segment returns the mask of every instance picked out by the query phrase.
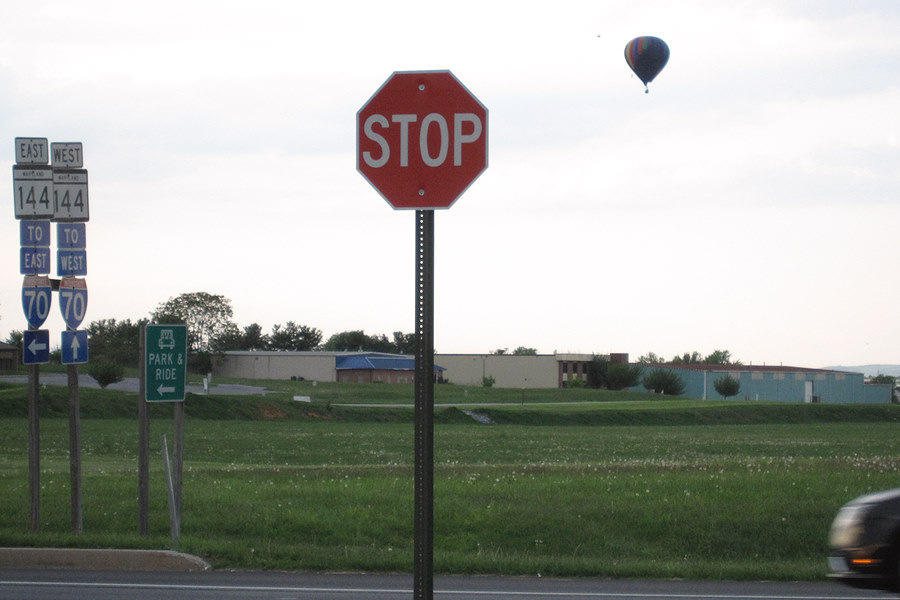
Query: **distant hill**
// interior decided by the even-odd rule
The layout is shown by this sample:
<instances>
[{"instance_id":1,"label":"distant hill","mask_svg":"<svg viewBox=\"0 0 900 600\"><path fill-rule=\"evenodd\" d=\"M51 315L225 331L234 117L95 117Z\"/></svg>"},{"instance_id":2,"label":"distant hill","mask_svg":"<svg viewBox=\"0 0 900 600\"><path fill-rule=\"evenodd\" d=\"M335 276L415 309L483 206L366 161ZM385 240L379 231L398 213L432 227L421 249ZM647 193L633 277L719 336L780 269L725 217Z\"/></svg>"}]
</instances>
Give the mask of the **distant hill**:
<instances>
[{"instance_id":1,"label":"distant hill","mask_svg":"<svg viewBox=\"0 0 900 600\"><path fill-rule=\"evenodd\" d=\"M867 376L886 375L900 377L900 365L884 365L874 364L872 365L848 366L835 366L823 367L826 369L862 373Z\"/></svg>"}]
</instances>

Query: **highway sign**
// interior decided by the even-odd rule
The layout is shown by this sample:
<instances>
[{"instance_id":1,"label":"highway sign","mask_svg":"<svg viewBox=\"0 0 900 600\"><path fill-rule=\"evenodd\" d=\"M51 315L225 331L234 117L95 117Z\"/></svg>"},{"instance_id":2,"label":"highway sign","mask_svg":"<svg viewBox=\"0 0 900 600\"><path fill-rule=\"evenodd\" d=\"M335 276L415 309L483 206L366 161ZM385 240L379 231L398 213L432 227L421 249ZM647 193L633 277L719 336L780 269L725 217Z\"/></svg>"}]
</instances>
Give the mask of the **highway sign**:
<instances>
[{"instance_id":1,"label":"highway sign","mask_svg":"<svg viewBox=\"0 0 900 600\"><path fill-rule=\"evenodd\" d=\"M69 329L77 329L84 319L86 311L88 299L86 280L75 277L65 277L60 281L59 292L59 300L60 308L64 321Z\"/></svg>"},{"instance_id":2,"label":"highway sign","mask_svg":"<svg viewBox=\"0 0 900 600\"><path fill-rule=\"evenodd\" d=\"M38 275L26 275L23 282L22 295L22 307L29 325L34 328L39 328L45 321L49 315L52 299L52 286L49 277Z\"/></svg>"},{"instance_id":3,"label":"highway sign","mask_svg":"<svg viewBox=\"0 0 900 600\"><path fill-rule=\"evenodd\" d=\"M52 168L37 166L13 165L14 202L15 218L20 219L37 219L54 217L54 208L52 199L53 173Z\"/></svg>"},{"instance_id":4,"label":"highway sign","mask_svg":"<svg viewBox=\"0 0 900 600\"><path fill-rule=\"evenodd\" d=\"M145 329L145 346L144 350L145 384L144 394L146 402L174 402L183 401L185 396L186 365L187 361L187 334L185 325L147 325Z\"/></svg>"},{"instance_id":5,"label":"highway sign","mask_svg":"<svg viewBox=\"0 0 900 600\"><path fill-rule=\"evenodd\" d=\"M23 364L29 365L34 364L45 364L49 363L49 330L35 329L31 329L23 331Z\"/></svg>"},{"instance_id":6,"label":"highway sign","mask_svg":"<svg viewBox=\"0 0 900 600\"><path fill-rule=\"evenodd\" d=\"M48 247L35 248L29 247L22 247L20 250L20 274L26 275L39 274L48 274L52 271L50 267L51 263L50 248Z\"/></svg>"},{"instance_id":7,"label":"highway sign","mask_svg":"<svg viewBox=\"0 0 900 600\"><path fill-rule=\"evenodd\" d=\"M57 249L57 274L61 277L87 276L86 255L86 250L79 250Z\"/></svg>"},{"instance_id":8,"label":"highway sign","mask_svg":"<svg viewBox=\"0 0 900 600\"><path fill-rule=\"evenodd\" d=\"M57 247L63 249L86 249L86 225L83 223L57 223Z\"/></svg>"},{"instance_id":9,"label":"highway sign","mask_svg":"<svg viewBox=\"0 0 900 600\"><path fill-rule=\"evenodd\" d=\"M88 339L88 334L87 330L68 330L62 332L61 359L61 364L80 364L87 363L89 354Z\"/></svg>"},{"instance_id":10,"label":"highway sign","mask_svg":"<svg viewBox=\"0 0 900 600\"><path fill-rule=\"evenodd\" d=\"M51 143L50 147L51 153L51 166L55 168L79 168L83 167L83 147L81 142L76 142L72 143Z\"/></svg>"},{"instance_id":11,"label":"highway sign","mask_svg":"<svg viewBox=\"0 0 900 600\"><path fill-rule=\"evenodd\" d=\"M20 220L20 245L30 247L49 247L51 243L50 236L50 220Z\"/></svg>"},{"instance_id":12,"label":"highway sign","mask_svg":"<svg viewBox=\"0 0 900 600\"><path fill-rule=\"evenodd\" d=\"M357 169L395 209L411 209L422 210L448 208L487 167L488 114L486 108L448 71L425 71L421 72L395 72L357 113Z\"/></svg>"},{"instance_id":13,"label":"highway sign","mask_svg":"<svg viewBox=\"0 0 900 600\"><path fill-rule=\"evenodd\" d=\"M49 163L48 142L47 138L37 138L17 137L15 140L16 164L23 165L29 164L34 165L45 165Z\"/></svg>"},{"instance_id":14,"label":"highway sign","mask_svg":"<svg viewBox=\"0 0 900 600\"><path fill-rule=\"evenodd\" d=\"M79 222L89 221L88 176L87 169L73 169L53 168L53 186L54 210L53 217L54 221Z\"/></svg>"}]
</instances>

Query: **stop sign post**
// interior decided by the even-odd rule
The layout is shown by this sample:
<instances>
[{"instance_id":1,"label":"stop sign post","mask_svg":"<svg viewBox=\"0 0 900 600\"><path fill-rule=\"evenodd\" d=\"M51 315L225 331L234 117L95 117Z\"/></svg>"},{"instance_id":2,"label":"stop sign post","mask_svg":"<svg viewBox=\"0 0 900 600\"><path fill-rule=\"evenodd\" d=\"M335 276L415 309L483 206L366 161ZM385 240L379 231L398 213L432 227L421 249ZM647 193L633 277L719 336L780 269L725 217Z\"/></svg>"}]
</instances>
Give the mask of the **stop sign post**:
<instances>
[{"instance_id":1,"label":"stop sign post","mask_svg":"<svg viewBox=\"0 0 900 600\"><path fill-rule=\"evenodd\" d=\"M414 518L414 599L431 600L433 596L433 503L434 462L433 445L434 369L433 297L434 283L434 210L449 208L487 168L488 111L449 70L393 73L357 113L357 170L395 210L411 209L416 211L416 298Z\"/></svg>"}]
</instances>

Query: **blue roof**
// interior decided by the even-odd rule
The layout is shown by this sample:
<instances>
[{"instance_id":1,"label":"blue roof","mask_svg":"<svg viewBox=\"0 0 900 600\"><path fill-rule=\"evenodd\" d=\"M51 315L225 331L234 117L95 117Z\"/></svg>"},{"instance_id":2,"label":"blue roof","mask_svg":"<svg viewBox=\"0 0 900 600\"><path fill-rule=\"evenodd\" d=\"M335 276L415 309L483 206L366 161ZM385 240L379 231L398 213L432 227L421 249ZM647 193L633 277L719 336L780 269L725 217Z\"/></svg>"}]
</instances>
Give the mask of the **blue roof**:
<instances>
[{"instance_id":1,"label":"blue roof","mask_svg":"<svg viewBox=\"0 0 900 600\"><path fill-rule=\"evenodd\" d=\"M382 370L415 371L415 358L399 355L367 353L368 354L356 354L336 357L336 370ZM435 371L442 371L447 370L435 364Z\"/></svg>"}]
</instances>

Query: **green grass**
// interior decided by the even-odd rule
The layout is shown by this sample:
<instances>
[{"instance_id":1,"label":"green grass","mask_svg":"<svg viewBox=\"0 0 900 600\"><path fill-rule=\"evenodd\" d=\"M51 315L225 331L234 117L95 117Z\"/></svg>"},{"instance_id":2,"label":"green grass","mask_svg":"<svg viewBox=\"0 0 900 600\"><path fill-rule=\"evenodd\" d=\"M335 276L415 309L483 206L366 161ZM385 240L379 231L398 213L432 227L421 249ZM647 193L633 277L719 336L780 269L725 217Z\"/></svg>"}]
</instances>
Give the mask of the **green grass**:
<instances>
[{"instance_id":1,"label":"green grass","mask_svg":"<svg viewBox=\"0 0 900 600\"><path fill-rule=\"evenodd\" d=\"M862 493L896 486L900 463L899 406L849 407L657 400L641 395L624 397L583 390L551 391L556 403L571 401L567 392L590 392L597 401L587 405L517 406L520 390L504 391L517 397L502 407L479 407L501 425L480 426L456 408L439 409L435 437L435 568L438 573L490 573L589 576L816 580L824 577L827 529L839 505ZM326 398L309 404L285 400L302 388L297 384L272 398L189 398L187 408L183 535L178 549L206 557L215 567L314 570L410 571L412 566L413 433L411 409L340 408ZM171 406L153 406L150 537L137 537L137 422L118 410L136 410L134 396L83 389L82 405L103 418L83 418L84 534L70 534L66 418L42 418L42 531L28 534L26 421L15 412L23 400L23 386L0 386L0 461L0 544L169 548L168 516L160 455L160 434L171 431ZM365 395L397 398L406 392L383 385L334 387L332 399ZM453 386L437 386L443 395L461 395ZM49 406L58 402L49 388L41 398Z\"/></svg>"}]
</instances>

